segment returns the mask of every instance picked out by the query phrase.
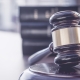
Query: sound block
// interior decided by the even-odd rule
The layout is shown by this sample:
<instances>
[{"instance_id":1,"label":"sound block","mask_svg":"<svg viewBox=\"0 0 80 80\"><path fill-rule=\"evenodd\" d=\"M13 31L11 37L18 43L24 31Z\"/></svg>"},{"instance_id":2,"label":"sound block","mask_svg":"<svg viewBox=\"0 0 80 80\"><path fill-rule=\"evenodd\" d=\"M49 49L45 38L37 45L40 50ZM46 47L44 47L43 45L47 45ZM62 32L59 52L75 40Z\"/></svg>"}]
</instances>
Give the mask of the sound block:
<instances>
[{"instance_id":1,"label":"sound block","mask_svg":"<svg viewBox=\"0 0 80 80\"><path fill-rule=\"evenodd\" d=\"M57 65L53 63L40 63L42 64L38 64L31 66L26 70L22 73L19 80L80 80L80 65L78 65L74 67L66 67L68 66L64 67L60 67Z\"/></svg>"}]
</instances>

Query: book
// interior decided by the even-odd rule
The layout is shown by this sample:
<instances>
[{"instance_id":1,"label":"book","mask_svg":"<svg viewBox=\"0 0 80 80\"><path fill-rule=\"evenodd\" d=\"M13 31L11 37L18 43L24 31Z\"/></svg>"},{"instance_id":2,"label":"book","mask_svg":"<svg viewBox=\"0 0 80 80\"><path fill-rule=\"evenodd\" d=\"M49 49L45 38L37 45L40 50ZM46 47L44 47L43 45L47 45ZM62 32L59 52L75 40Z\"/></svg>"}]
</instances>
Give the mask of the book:
<instances>
[{"instance_id":1,"label":"book","mask_svg":"<svg viewBox=\"0 0 80 80\"><path fill-rule=\"evenodd\" d=\"M29 39L24 39L26 40L22 40L22 47L23 55L29 55L33 54L38 51L43 49L49 46L49 44L51 41L52 40L44 41L46 40L41 40L33 39L35 40Z\"/></svg>"}]
</instances>

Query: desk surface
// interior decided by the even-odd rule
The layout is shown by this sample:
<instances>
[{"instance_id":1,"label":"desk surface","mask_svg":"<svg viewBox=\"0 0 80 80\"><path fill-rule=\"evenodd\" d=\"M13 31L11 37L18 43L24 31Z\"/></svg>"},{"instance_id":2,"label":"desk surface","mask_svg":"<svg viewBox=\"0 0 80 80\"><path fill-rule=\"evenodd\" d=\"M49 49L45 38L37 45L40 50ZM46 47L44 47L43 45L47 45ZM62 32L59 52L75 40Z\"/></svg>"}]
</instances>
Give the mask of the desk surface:
<instances>
[{"instance_id":1,"label":"desk surface","mask_svg":"<svg viewBox=\"0 0 80 80\"><path fill-rule=\"evenodd\" d=\"M0 80L18 80L20 74L29 66L27 62L28 56L23 56L22 53L22 41L19 33L5 32L0 32ZM48 61L47 62L53 61L51 59L53 58L48 58L43 61L44 62Z\"/></svg>"}]
</instances>

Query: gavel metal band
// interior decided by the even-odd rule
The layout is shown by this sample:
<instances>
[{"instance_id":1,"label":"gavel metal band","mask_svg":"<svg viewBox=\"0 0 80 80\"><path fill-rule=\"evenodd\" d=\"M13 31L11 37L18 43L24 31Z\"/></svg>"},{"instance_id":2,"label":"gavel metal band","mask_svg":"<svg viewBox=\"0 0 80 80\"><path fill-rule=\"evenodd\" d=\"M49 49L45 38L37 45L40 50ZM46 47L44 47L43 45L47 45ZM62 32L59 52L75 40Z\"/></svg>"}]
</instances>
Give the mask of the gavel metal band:
<instances>
[{"instance_id":1,"label":"gavel metal band","mask_svg":"<svg viewBox=\"0 0 80 80\"><path fill-rule=\"evenodd\" d=\"M71 27L59 29L54 31L52 31L52 36L53 42L54 44L53 43L54 48L57 47L64 45L73 44L80 44L80 26L72 27L71 25Z\"/></svg>"}]
</instances>

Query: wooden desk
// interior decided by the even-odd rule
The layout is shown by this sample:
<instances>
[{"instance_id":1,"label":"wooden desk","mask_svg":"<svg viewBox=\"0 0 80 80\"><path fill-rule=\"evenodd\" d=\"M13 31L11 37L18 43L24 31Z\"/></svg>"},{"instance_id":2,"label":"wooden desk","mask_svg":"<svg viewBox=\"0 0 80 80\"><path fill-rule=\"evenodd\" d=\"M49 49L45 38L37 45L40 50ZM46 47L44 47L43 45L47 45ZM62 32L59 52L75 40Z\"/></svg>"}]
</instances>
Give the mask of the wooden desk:
<instances>
[{"instance_id":1,"label":"wooden desk","mask_svg":"<svg viewBox=\"0 0 80 80\"><path fill-rule=\"evenodd\" d=\"M28 57L28 56L23 57L22 52L22 41L19 33L5 32L0 32L0 80L18 80L19 77L22 72L29 66L27 61ZM42 62L47 62L45 61L49 62L53 61L52 58L48 58L46 59Z\"/></svg>"}]
</instances>

